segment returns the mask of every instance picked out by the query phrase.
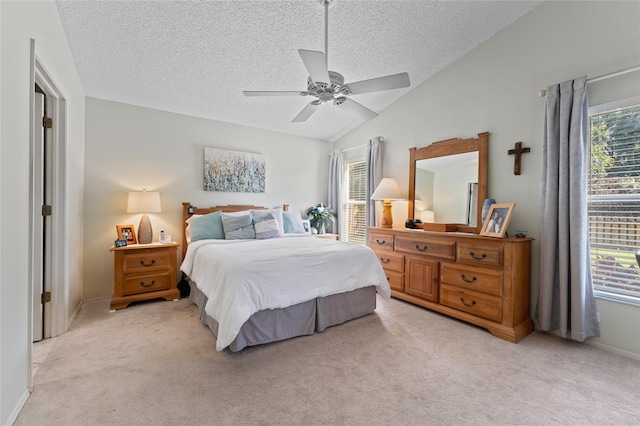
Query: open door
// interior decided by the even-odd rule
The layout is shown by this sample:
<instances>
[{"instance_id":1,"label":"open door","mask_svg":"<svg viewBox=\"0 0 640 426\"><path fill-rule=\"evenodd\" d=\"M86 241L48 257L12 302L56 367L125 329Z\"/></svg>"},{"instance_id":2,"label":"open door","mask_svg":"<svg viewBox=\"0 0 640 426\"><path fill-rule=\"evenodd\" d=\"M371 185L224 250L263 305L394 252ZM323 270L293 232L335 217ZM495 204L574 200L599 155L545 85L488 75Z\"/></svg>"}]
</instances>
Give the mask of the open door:
<instances>
[{"instance_id":1,"label":"open door","mask_svg":"<svg viewBox=\"0 0 640 426\"><path fill-rule=\"evenodd\" d=\"M51 228L51 218L52 214L51 199L53 156L51 131L52 121L46 116L47 106L50 101L36 84L34 96L34 114L33 118L34 142L33 172L34 182L33 187L34 191L33 244L34 261L33 270L34 275L33 284L33 342L38 341L44 338L51 337L50 321L51 317L50 306L51 282Z\"/></svg>"}]
</instances>

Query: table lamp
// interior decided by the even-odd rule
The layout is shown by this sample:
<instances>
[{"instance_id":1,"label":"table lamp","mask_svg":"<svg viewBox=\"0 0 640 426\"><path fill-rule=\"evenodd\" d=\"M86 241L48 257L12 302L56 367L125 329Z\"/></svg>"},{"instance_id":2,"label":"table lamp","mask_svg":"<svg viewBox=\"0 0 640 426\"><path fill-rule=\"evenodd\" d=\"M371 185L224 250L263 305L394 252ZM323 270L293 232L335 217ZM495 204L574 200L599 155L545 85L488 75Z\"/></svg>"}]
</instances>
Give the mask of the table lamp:
<instances>
[{"instance_id":1,"label":"table lamp","mask_svg":"<svg viewBox=\"0 0 640 426\"><path fill-rule=\"evenodd\" d=\"M371 197L372 200L383 200L383 213L381 218L380 227L385 228L392 228L393 222L391 208L391 200L403 200L405 199L395 179L391 178L383 178L378 185Z\"/></svg>"},{"instance_id":2,"label":"table lamp","mask_svg":"<svg viewBox=\"0 0 640 426\"><path fill-rule=\"evenodd\" d=\"M138 242L141 244L150 244L153 240L153 236L152 227L147 213L160 213L161 211L159 192L153 192L144 190L142 191L129 192L128 197L127 213L143 213L139 226L138 233Z\"/></svg>"}]
</instances>

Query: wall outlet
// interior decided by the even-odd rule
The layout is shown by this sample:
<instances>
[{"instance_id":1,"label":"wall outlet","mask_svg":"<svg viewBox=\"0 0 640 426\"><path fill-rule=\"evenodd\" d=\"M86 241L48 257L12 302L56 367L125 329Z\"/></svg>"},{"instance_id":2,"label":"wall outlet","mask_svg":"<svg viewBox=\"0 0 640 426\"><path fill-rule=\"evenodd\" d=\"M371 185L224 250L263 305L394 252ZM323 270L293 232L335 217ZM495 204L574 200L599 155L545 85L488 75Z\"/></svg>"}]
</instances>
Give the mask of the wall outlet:
<instances>
[{"instance_id":1,"label":"wall outlet","mask_svg":"<svg viewBox=\"0 0 640 426\"><path fill-rule=\"evenodd\" d=\"M600 312L597 312L596 314L597 322L600 323L601 321L601 316Z\"/></svg>"}]
</instances>

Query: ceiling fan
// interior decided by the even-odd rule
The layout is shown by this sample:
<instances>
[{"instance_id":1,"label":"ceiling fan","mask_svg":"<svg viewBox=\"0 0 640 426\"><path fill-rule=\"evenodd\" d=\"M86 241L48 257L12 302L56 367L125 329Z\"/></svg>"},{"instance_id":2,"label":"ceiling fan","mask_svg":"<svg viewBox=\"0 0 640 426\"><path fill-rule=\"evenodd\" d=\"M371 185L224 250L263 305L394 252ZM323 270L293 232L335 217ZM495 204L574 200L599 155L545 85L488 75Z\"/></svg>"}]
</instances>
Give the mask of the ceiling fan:
<instances>
[{"instance_id":1,"label":"ceiling fan","mask_svg":"<svg viewBox=\"0 0 640 426\"><path fill-rule=\"evenodd\" d=\"M323 103L332 101L335 106L359 115L366 120L376 117L378 114L346 96L401 88L410 86L409 76L406 72L345 84L343 76L337 72L328 70L328 6L335 0L319 0L325 7L325 52L301 49L297 50L309 74L306 91L243 91L244 96L311 96L317 98L309 103L291 122L297 123L306 121L317 109Z\"/></svg>"}]
</instances>

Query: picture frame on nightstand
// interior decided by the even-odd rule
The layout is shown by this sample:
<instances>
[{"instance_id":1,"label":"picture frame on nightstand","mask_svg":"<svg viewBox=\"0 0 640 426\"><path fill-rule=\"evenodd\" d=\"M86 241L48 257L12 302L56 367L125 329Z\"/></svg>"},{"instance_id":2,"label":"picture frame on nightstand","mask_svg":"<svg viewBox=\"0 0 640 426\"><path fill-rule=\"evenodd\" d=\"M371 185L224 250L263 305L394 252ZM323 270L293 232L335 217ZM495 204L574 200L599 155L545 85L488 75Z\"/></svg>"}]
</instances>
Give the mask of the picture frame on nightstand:
<instances>
[{"instance_id":1,"label":"picture frame on nightstand","mask_svg":"<svg viewBox=\"0 0 640 426\"><path fill-rule=\"evenodd\" d=\"M312 229L310 224L310 220L302 220L302 224L305 231L305 234L311 235L312 233Z\"/></svg>"},{"instance_id":2,"label":"picture frame on nightstand","mask_svg":"<svg viewBox=\"0 0 640 426\"><path fill-rule=\"evenodd\" d=\"M122 225L116 225L117 237L118 240L126 240L127 244L137 244L137 242L134 225L130 224L126 224Z\"/></svg>"}]
</instances>

